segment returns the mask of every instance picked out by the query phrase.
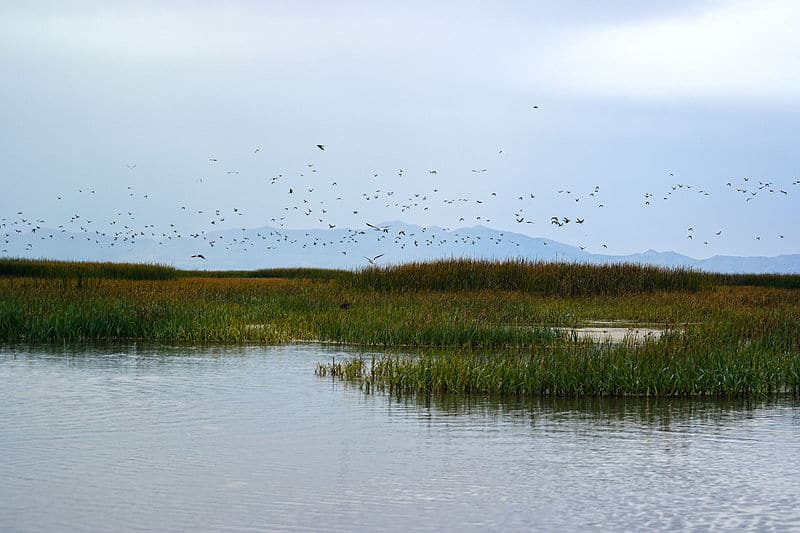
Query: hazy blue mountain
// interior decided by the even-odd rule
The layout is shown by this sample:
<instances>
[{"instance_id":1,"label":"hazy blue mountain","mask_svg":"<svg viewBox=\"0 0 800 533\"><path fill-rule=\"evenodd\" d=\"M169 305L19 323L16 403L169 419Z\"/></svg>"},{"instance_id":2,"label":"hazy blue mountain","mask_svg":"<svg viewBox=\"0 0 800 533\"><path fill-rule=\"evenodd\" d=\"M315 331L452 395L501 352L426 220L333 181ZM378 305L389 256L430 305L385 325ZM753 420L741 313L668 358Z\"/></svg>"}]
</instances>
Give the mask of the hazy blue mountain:
<instances>
[{"instance_id":1,"label":"hazy blue mountain","mask_svg":"<svg viewBox=\"0 0 800 533\"><path fill-rule=\"evenodd\" d=\"M375 224L379 228L288 230L269 227L222 230L186 236L177 232L123 237L114 238L100 233L78 233L48 228L11 233L3 247L0 256L98 261L151 262L173 265L179 268L244 270L275 267L359 268L369 264L367 257L379 264L386 264L454 257L495 259L518 258L546 261L586 262L599 264L624 262L672 267L684 266L707 271L739 273L800 273L800 254L765 257L716 256L701 260L671 252L648 251L624 256L589 254L576 247L551 240L479 226L449 230L437 227L424 227L397 221ZM191 258L200 253L207 259Z\"/></svg>"}]
</instances>

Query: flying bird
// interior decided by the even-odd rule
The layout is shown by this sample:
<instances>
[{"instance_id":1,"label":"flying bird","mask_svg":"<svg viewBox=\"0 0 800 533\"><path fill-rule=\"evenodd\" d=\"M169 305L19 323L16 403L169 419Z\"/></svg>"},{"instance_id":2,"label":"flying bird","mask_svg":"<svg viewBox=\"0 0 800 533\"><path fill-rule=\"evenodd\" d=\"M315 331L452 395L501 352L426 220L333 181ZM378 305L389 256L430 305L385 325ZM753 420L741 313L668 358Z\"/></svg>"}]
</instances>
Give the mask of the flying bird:
<instances>
[{"instance_id":1,"label":"flying bird","mask_svg":"<svg viewBox=\"0 0 800 533\"><path fill-rule=\"evenodd\" d=\"M388 226L384 227L376 226L369 223L366 223L367 226L377 231L381 231L385 233L388 233L389 228Z\"/></svg>"},{"instance_id":2,"label":"flying bird","mask_svg":"<svg viewBox=\"0 0 800 533\"><path fill-rule=\"evenodd\" d=\"M319 144L315 145L321 150L324 151L325 149L325 145Z\"/></svg>"},{"instance_id":3,"label":"flying bird","mask_svg":"<svg viewBox=\"0 0 800 533\"><path fill-rule=\"evenodd\" d=\"M380 254L371 258L364 256L365 259L372 265L376 265L376 260L384 255L385 254Z\"/></svg>"},{"instance_id":4,"label":"flying bird","mask_svg":"<svg viewBox=\"0 0 800 533\"><path fill-rule=\"evenodd\" d=\"M194 254L196 255L192 255L191 258L198 258L203 260L207 259L201 254Z\"/></svg>"}]
</instances>

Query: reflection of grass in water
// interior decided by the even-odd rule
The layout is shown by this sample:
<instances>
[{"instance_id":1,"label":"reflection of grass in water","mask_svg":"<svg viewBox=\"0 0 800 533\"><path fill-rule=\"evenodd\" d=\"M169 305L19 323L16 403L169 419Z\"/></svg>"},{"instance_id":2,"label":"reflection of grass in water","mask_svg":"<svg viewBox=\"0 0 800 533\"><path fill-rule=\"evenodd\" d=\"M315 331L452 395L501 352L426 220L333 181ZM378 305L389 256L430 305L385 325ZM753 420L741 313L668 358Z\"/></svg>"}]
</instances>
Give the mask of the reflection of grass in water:
<instances>
[{"instance_id":1,"label":"reflection of grass in water","mask_svg":"<svg viewBox=\"0 0 800 533\"><path fill-rule=\"evenodd\" d=\"M282 278L246 278L189 277L184 271L166 279L113 279L118 273L89 275L93 268L69 263L81 275L0 277L0 341L40 341L142 339L165 342L278 343L305 340L394 348L446 349L448 353L410 358L384 358L369 366L369 386L404 392L517 395L622 395L767 394L786 389L797 390L800 379L800 291L765 287L701 285L697 290L647 290L618 294L603 288L596 294L563 295L491 288L450 290L425 281L426 288L414 289L403 282L382 285L371 269L338 277L326 271L312 271L309 279L297 279L299 271L285 271ZM556 330L609 319L658 325L671 332L658 341L597 345ZM523 278L542 265L508 266L486 275L490 278L500 272L519 270ZM442 263L442 272L450 275L462 268L475 271L475 265ZM342 368L341 376L364 381L364 370ZM595 277L609 271L604 267L584 267ZM502 279L516 279L507 272Z\"/></svg>"},{"instance_id":2,"label":"reflection of grass in water","mask_svg":"<svg viewBox=\"0 0 800 533\"><path fill-rule=\"evenodd\" d=\"M740 424L742 420L757 416L758 410L769 410L782 405L792 406L795 400L771 396L756 400L745 397L625 397L591 396L569 397L541 396L535 397L449 394L443 395L420 394L388 395L387 401L415 409L427 416L440 414L444 417L478 415L536 426L556 425L560 432L569 428L564 422L569 420L580 423L570 425L576 430L586 427L585 422L607 426L618 424L629 428L631 423L668 432L674 424L678 426L679 431L686 431L687 424L719 425L732 423Z\"/></svg>"}]
</instances>

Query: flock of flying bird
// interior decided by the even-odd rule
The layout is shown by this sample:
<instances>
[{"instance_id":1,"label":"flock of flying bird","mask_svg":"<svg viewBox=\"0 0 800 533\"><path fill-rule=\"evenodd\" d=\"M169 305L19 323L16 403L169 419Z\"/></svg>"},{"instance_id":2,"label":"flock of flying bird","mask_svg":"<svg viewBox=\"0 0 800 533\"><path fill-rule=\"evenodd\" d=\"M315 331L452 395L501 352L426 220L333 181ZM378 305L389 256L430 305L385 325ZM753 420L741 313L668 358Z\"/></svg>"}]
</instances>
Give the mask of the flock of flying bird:
<instances>
[{"instance_id":1,"label":"flock of flying bird","mask_svg":"<svg viewBox=\"0 0 800 533\"><path fill-rule=\"evenodd\" d=\"M42 218L28 216L22 211L0 219L0 236L5 244L0 253L9 253L9 244L16 238L28 236L25 253L33 252L36 238L45 241L53 238L53 231L68 234L70 239L81 238L100 247L130 246L147 239L162 245L184 239L191 239L211 249L249 249L278 250L280 246L335 248L344 255L365 236L375 237L381 246L395 246L401 248L441 246L447 244L475 245L482 236L465 229L438 235L424 227L418 232L384 226L362 219L358 209L376 204L408 219L435 209L455 209L453 224L460 227L468 223L485 224L493 222L481 210L489 204L497 201L497 192L490 192L485 197L448 196L435 185L439 174L437 169L427 169L428 181L433 183L428 190L404 194L381 185L380 173L371 173L372 187L358 198L360 205L345 199L339 192L339 183L332 179L323 180L314 162L308 162L298 176L279 173L265 179L275 195L285 194L284 206L268 218L266 228L249 236L242 227L243 235L226 240L218 230L245 214L240 208L197 209L185 204L178 205L175 213L201 220L204 228L188 232L179 230L191 221L176 219L168 224L142 223L137 219L136 207L150 198L150 193L142 193L129 184L125 192L133 203L117 211L115 217L101 221L95 220L87 214L76 213L55 228ZM560 229L569 225L581 226L586 223L592 210L604 208L600 186L596 185L587 191L556 190L562 206L566 200L581 216L554 214L549 217L549 224ZM741 182L729 181L724 186L748 203L760 195L790 196L789 188L800 186L800 180L792 181L791 186L780 186L771 181L761 181L744 178ZM674 180L674 173L669 173L671 183L666 190L657 193L644 192L641 206L647 208L683 195L711 196L711 191ZM332 214L346 212L360 227L331 231L328 239L306 232L304 240L286 229L305 219L330 231L338 228ZM527 191L508 199L514 206L513 219L516 224L534 224L534 217L528 210L536 199L535 192ZM98 198L94 187L78 188L81 205L89 198ZM391 185L403 178L406 173L402 168L392 172ZM385 253L362 257L369 265L375 265ZM190 258L201 261L206 259L206 250L199 249ZM687 227L686 238L692 240L699 234L693 227ZM209 156L208 163L219 170L220 159ZM500 232L498 237L485 237L498 244L506 237ZM487 172L487 168L472 168L471 173L480 175ZM720 237L723 230L716 228L706 234ZM133 174L138 164L128 163L124 166ZM317 144L315 148L324 153L327 145ZM226 170L224 174L239 174L239 170ZM251 154L256 157L261 150L255 147ZM67 194L59 194L56 198L61 202ZM510 245L520 245L509 239Z\"/></svg>"}]
</instances>

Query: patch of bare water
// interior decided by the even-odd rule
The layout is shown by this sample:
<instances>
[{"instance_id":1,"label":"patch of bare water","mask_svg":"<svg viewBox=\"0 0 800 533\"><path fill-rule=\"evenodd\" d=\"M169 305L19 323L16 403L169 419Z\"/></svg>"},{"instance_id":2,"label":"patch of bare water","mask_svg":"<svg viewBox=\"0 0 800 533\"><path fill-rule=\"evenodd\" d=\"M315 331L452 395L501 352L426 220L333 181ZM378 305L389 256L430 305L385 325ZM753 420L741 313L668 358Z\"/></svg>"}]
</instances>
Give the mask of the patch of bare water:
<instances>
[{"instance_id":1,"label":"patch of bare water","mask_svg":"<svg viewBox=\"0 0 800 533\"><path fill-rule=\"evenodd\" d=\"M800 421L797 400L727 402L708 399L540 400L499 402L488 398L396 398L381 394L364 395L358 388L313 375L315 363L356 353L347 348L316 345L256 346L129 346L109 347L0 348L0 531L355 531L380 531L793 530L800 528L800 494L797 490Z\"/></svg>"},{"instance_id":2,"label":"patch of bare water","mask_svg":"<svg viewBox=\"0 0 800 533\"><path fill-rule=\"evenodd\" d=\"M622 321L610 320L608 321L587 321L585 326L575 327L560 327L552 328L557 331L564 332L577 340L590 340L596 342L601 342L619 343L628 341L635 343L658 340L668 331L675 331L656 324L636 323Z\"/></svg>"}]
</instances>

